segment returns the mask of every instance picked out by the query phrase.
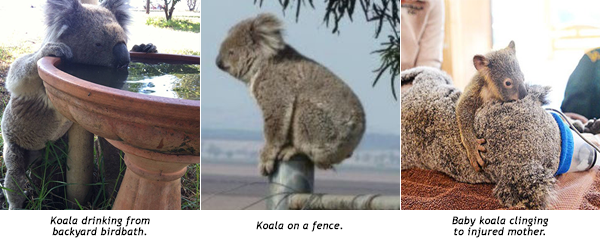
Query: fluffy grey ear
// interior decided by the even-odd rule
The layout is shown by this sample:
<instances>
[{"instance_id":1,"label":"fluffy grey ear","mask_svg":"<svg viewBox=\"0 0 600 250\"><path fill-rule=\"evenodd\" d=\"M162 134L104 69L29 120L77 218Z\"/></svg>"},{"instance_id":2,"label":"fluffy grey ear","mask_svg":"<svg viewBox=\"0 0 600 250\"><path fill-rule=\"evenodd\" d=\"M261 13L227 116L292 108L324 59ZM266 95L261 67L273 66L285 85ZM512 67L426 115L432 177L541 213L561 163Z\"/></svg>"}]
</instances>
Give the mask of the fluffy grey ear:
<instances>
[{"instance_id":1,"label":"fluffy grey ear","mask_svg":"<svg viewBox=\"0 0 600 250\"><path fill-rule=\"evenodd\" d=\"M476 70L481 71L481 70L489 65L489 61L485 56L481 55L475 55L473 59L474 67L475 65Z\"/></svg>"},{"instance_id":2,"label":"fluffy grey ear","mask_svg":"<svg viewBox=\"0 0 600 250\"><path fill-rule=\"evenodd\" d=\"M545 86L544 85L543 90L539 98L538 98L541 104L542 105L546 105L550 104L550 100L549 100L548 96L552 89L552 87L550 86Z\"/></svg>"},{"instance_id":3,"label":"fluffy grey ear","mask_svg":"<svg viewBox=\"0 0 600 250\"><path fill-rule=\"evenodd\" d=\"M551 86L547 86L533 85L526 84L524 85L527 89L528 95L532 95L531 96L534 100L539 101L540 105L547 105L551 102L548 100L548 96L551 90Z\"/></svg>"},{"instance_id":4,"label":"fluffy grey ear","mask_svg":"<svg viewBox=\"0 0 600 250\"><path fill-rule=\"evenodd\" d=\"M252 39L256 44L258 44L263 53L268 56L272 56L276 54L285 47L285 44L282 37L282 32L283 30L281 21L273 14L259 14L252 22L250 31Z\"/></svg>"},{"instance_id":5,"label":"fluffy grey ear","mask_svg":"<svg viewBox=\"0 0 600 250\"><path fill-rule=\"evenodd\" d=\"M77 0L48 0L45 6L45 23L47 27L47 33L46 40L54 41L68 28L69 22L67 19L70 15L71 16L82 8L81 3Z\"/></svg>"},{"instance_id":6,"label":"fluffy grey ear","mask_svg":"<svg viewBox=\"0 0 600 250\"><path fill-rule=\"evenodd\" d=\"M101 6L107 9L113 13L121 27L127 32L127 26L129 25L131 18L129 10L130 9L129 0L106 0L102 2Z\"/></svg>"},{"instance_id":7,"label":"fluffy grey ear","mask_svg":"<svg viewBox=\"0 0 600 250\"><path fill-rule=\"evenodd\" d=\"M515 43L515 42L511 40L507 48L509 48L516 52Z\"/></svg>"}]
</instances>

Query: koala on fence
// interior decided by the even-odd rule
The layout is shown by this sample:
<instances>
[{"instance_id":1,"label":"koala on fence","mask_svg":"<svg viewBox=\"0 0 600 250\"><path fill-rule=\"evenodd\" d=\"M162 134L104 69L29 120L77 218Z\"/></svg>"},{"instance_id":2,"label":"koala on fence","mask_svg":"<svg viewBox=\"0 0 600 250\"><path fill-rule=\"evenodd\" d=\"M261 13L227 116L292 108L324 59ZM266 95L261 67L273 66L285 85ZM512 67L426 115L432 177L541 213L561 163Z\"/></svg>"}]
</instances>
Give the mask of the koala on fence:
<instances>
[{"instance_id":1,"label":"koala on fence","mask_svg":"<svg viewBox=\"0 0 600 250\"><path fill-rule=\"evenodd\" d=\"M285 161L297 154L303 154L309 157L319 169L327 169L351 156L353 151L359 143L365 130L365 115L359 99L343 81L322 65L302 55L284 41L282 37L282 23L272 14L261 14L256 17L244 20L232 27L222 44L216 62L218 67L245 83L256 100L263 114L265 143L260 155L259 168L262 175L268 175L274 171L276 161L281 160Z\"/></svg>"},{"instance_id":2,"label":"koala on fence","mask_svg":"<svg viewBox=\"0 0 600 250\"><path fill-rule=\"evenodd\" d=\"M24 204L25 198L20 192L25 186L27 180L26 171L29 164L33 161L32 156L37 151L43 149L48 141L55 141L63 136L73 124L57 111L46 95L44 86L37 70L37 61L46 56L55 56L71 62L121 68L125 68L129 63L130 59L126 44L127 40L126 27L130 18L128 10L129 6L127 0L106 0L99 6L82 4L75 0L48 0L45 9L45 21L47 29L43 45L37 52L23 56L14 61L10 68L6 82L6 87L12 96L5 109L1 124L4 141L4 157L7 170L4 187L14 192L4 192L9 204L9 209L21 208Z\"/></svg>"},{"instance_id":3,"label":"koala on fence","mask_svg":"<svg viewBox=\"0 0 600 250\"><path fill-rule=\"evenodd\" d=\"M512 102L491 101L483 104L476 112L474 123L474 129L478 137L486 139L484 155L489 165L480 172L471 167L466 151L462 144L456 117L455 109L461 92L452 86L452 82L446 74L437 69L426 67L420 67L401 72L401 85L412 83L412 87L403 93L401 99L401 169L422 168L440 171L461 182L474 183L497 183L493 190L494 194L503 206L533 209L547 209L555 196L556 172L558 168L561 149L561 139L558 125L551 115L543 109L542 105L547 103L546 98L550 88L533 85L527 86L528 93L523 99Z\"/></svg>"}]
</instances>

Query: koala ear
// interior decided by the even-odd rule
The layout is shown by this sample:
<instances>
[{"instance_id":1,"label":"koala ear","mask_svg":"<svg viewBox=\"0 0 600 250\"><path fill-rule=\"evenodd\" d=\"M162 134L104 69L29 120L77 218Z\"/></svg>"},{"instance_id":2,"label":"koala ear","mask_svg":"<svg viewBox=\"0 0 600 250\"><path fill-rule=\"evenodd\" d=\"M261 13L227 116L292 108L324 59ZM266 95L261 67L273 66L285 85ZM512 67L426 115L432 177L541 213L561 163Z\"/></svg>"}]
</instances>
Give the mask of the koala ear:
<instances>
[{"instance_id":1,"label":"koala ear","mask_svg":"<svg viewBox=\"0 0 600 250\"><path fill-rule=\"evenodd\" d=\"M117 21L123 29L127 32L127 26L129 25L131 18L129 10L130 8L129 1L127 0L106 0L102 2L101 6L107 9L112 12L117 20Z\"/></svg>"},{"instance_id":2,"label":"koala ear","mask_svg":"<svg viewBox=\"0 0 600 250\"><path fill-rule=\"evenodd\" d=\"M507 48L511 49L516 52L515 46L515 42L511 40Z\"/></svg>"},{"instance_id":3,"label":"koala ear","mask_svg":"<svg viewBox=\"0 0 600 250\"><path fill-rule=\"evenodd\" d=\"M283 30L281 21L277 17L272 14L260 14L252 21L250 30L250 34L254 42L259 45L263 53L269 56L275 55L278 51L283 49L285 46L282 36L282 32Z\"/></svg>"},{"instance_id":4,"label":"koala ear","mask_svg":"<svg viewBox=\"0 0 600 250\"><path fill-rule=\"evenodd\" d=\"M475 55L473 58L473 62L476 69L476 70L481 71L481 70L489 65L489 61L485 56L481 55Z\"/></svg>"},{"instance_id":5,"label":"koala ear","mask_svg":"<svg viewBox=\"0 0 600 250\"><path fill-rule=\"evenodd\" d=\"M67 18L71 16L82 8L81 3L77 0L48 0L46 4L44 9L45 13L45 21L47 28L47 34L46 39L53 41L59 38L62 33L68 28L70 24Z\"/></svg>"}]
</instances>

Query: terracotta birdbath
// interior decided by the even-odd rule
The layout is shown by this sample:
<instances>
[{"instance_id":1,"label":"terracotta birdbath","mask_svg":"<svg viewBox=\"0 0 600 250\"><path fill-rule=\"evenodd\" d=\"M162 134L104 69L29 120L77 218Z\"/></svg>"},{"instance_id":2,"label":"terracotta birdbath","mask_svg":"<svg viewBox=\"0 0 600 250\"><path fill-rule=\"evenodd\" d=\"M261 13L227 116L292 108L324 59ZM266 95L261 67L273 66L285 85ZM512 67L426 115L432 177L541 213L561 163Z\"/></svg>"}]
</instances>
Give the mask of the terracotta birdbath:
<instances>
[{"instance_id":1,"label":"terracotta birdbath","mask_svg":"<svg viewBox=\"0 0 600 250\"><path fill-rule=\"evenodd\" d=\"M185 173L189 164L200 163L200 101L151 96L103 86L74 77L56 68L61 62L59 58L47 57L38 61L38 72L44 83L48 95L52 103L64 116L93 134L106 138L110 143L124 152L124 159L127 166L126 172L112 209L181 209L181 178ZM196 56L189 56L162 54L148 54L131 52L131 61L200 64L200 58Z\"/></svg>"}]
</instances>

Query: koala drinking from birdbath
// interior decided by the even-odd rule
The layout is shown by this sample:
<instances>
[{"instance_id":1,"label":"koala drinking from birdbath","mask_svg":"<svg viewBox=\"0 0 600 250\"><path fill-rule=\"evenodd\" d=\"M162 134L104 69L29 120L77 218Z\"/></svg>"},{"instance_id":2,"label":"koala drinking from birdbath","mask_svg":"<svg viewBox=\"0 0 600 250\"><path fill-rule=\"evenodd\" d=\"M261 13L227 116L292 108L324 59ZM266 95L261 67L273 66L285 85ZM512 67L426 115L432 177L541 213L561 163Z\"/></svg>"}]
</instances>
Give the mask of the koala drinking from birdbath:
<instances>
[{"instance_id":1,"label":"koala drinking from birdbath","mask_svg":"<svg viewBox=\"0 0 600 250\"><path fill-rule=\"evenodd\" d=\"M37 61L43 57L50 56L60 57L68 62L98 65L119 68L126 68L130 60L129 53L126 46L127 39L126 26L130 18L128 10L129 6L127 0L105 0L100 6L82 4L76 0L48 0L45 9L45 21L47 28L43 45L37 52L20 57L11 64L5 85L11 94L10 100L6 107L2 120L2 135L4 139L4 157L7 170L5 178L4 187L12 191L5 191L5 195L9 203L9 209L21 208L24 204L25 197L21 192L25 187L27 180L26 171L29 164L33 161L32 156L37 151L45 148L46 142L59 140L73 124L58 112L48 98L42 81L37 70Z\"/></svg>"},{"instance_id":2,"label":"koala drinking from birdbath","mask_svg":"<svg viewBox=\"0 0 600 250\"><path fill-rule=\"evenodd\" d=\"M245 83L258 104L263 114L265 143L260 155L259 170L264 176L274 172L275 162L281 160L286 161L296 154L305 154L318 168L327 169L351 156L353 151L359 143L365 130L365 115L359 99L343 81L322 65L302 55L284 41L282 37L282 23L273 14L261 14L256 17L244 20L232 27L222 44L216 62L219 68Z\"/></svg>"}]
</instances>

